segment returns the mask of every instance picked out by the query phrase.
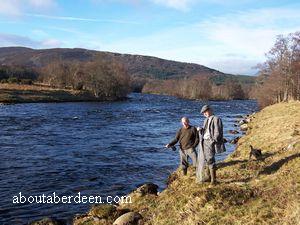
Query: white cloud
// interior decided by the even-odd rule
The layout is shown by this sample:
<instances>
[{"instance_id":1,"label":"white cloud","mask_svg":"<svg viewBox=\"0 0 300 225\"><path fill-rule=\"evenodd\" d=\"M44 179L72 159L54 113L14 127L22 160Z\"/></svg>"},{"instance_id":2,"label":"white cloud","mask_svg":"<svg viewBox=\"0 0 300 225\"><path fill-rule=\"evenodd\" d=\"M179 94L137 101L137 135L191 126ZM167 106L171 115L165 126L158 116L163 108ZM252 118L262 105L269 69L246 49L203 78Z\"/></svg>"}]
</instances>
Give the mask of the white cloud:
<instances>
[{"instance_id":1,"label":"white cloud","mask_svg":"<svg viewBox=\"0 0 300 225\"><path fill-rule=\"evenodd\" d=\"M50 8L54 6L55 6L56 3L52 0L28 0L27 3L28 1L29 5L34 6L32 7L43 8Z\"/></svg>"},{"instance_id":2,"label":"white cloud","mask_svg":"<svg viewBox=\"0 0 300 225\"><path fill-rule=\"evenodd\" d=\"M58 16L45 15L41 14L33 14L25 13L27 14L23 14L26 16L39 18L56 20L73 21L91 22L104 23L110 23L127 24L140 24L140 23L133 21L118 20L98 19L89 18L79 17Z\"/></svg>"},{"instance_id":3,"label":"white cloud","mask_svg":"<svg viewBox=\"0 0 300 225\"><path fill-rule=\"evenodd\" d=\"M110 43L102 44L100 50L104 50L127 53L150 55L168 59L197 63L209 66L228 73L241 74L254 74L255 70L253 68L256 64L265 61L265 54L273 45L277 35L300 31L300 20L299 7L292 7L288 8L267 8L233 13L209 18L194 24L180 26L155 33L151 35L140 37L134 37Z\"/></svg>"},{"instance_id":4,"label":"white cloud","mask_svg":"<svg viewBox=\"0 0 300 225\"><path fill-rule=\"evenodd\" d=\"M47 10L55 7L56 5L56 1L54 0L0 0L0 15L16 17L14 16L21 16L24 12L29 11L38 11L38 12Z\"/></svg>"},{"instance_id":5,"label":"white cloud","mask_svg":"<svg viewBox=\"0 0 300 225\"><path fill-rule=\"evenodd\" d=\"M284 9L274 8L272 9L267 9L253 10L246 12L240 12L233 14L229 14L224 16L211 19L198 24L199 27L210 41L227 48L224 53L242 54L254 59L260 60L264 59L264 55L273 45L277 35L282 34L286 34L300 30L300 18L299 9Z\"/></svg>"},{"instance_id":6,"label":"white cloud","mask_svg":"<svg viewBox=\"0 0 300 225\"><path fill-rule=\"evenodd\" d=\"M195 1L196 0L149 0L152 2L156 4L162 5L179 10L184 11L185 11L189 10L191 6Z\"/></svg>"},{"instance_id":7,"label":"white cloud","mask_svg":"<svg viewBox=\"0 0 300 225\"><path fill-rule=\"evenodd\" d=\"M0 33L0 47L13 46L21 46L35 48L48 48L61 47L61 45L64 44L60 41L55 39L50 38L39 40L32 39L26 36L17 35L13 34Z\"/></svg>"},{"instance_id":8,"label":"white cloud","mask_svg":"<svg viewBox=\"0 0 300 225\"><path fill-rule=\"evenodd\" d=\"M48 34L43 30L39 29L35 29L30 32L33 34L33 37L36 37L41 38L39 37L43 38L48 36Z\"/></svg>"},{"instance_id":9,"label":"white cloud","mask_svg":"<svg viewBox=\"0 0 300 225\"><path fill-rule=\"evenodd\" d=\"M226 73L234 74L247 75L253 75L257 73L257 69L252 66L254 66L258 63L257 60L251 59L245 59L237 57L228 58L212 60L209 60L205 65L212 68L222 71Z\"/></svg>"},{"instance_id":10,"label":"white cloud","mask_svg":"<svg viewBox=\"0 0 300 225\"><path fill-rule=\"evenodd\" d=\"M12 34L0 33L0 45L1 47L10 46L24 46L33 47L37 47L39 43L36 41L24 36L16 35Z\"/></svg>"},{"instance_id":11,"label":"white cloud","mask_svg":"<svg viewBox=\"0 0 300 225\"><path fill-rule=\"evenodd\" d=\"M47 39L45 40L44 40L40 43L40 47L43 48L56 48L61 47L62 43L63 44L60 40L54 39Z\"/></svg>"},{"instance_id":12,"label":"white cloud","mask_svg":"<svg viewBox=\"0 0 300 225\"><path fill-rule=\"evenodd\" d=\"M0 0L0 15L4 15L8 16L15 15L13 16L20 14L21 8L20 10L19 1L17 0L13 0L9 1L5 0Z\"/></svg>"}]
</instances>

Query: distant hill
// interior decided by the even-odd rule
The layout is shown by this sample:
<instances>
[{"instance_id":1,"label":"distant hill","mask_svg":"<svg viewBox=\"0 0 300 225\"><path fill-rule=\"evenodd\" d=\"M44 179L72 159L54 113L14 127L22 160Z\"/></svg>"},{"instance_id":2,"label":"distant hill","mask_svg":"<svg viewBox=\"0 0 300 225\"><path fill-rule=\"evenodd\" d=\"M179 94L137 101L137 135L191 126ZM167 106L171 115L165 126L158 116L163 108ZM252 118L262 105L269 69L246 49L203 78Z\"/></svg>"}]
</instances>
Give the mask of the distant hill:
<instances>
[{"instance_id":1,"label":"distant hill","mask_svg":"<svg viewBox=\"0 0 300 225\"><path fill-rule=\"evenodd\" d=\"M254 82L254 77L248 76L239 76L227 74L221 72L198 64L179 62L161 59L156 57L137 55L123 54L90 50L78 48L71 49L67 48L41 49L34 49L22 47L2 47L0 50L0 65L16 65L34 68L44 66L56 60L66 61L64 60L85 61L94 61L98 56L106 60L115 60L125 65L130 75L136 78L167 79L188 77L196 75L204 75L211 76L213 81L217 83L222 83L227 79L237 79L243 83Z\"/></svg>"}]
</instances>

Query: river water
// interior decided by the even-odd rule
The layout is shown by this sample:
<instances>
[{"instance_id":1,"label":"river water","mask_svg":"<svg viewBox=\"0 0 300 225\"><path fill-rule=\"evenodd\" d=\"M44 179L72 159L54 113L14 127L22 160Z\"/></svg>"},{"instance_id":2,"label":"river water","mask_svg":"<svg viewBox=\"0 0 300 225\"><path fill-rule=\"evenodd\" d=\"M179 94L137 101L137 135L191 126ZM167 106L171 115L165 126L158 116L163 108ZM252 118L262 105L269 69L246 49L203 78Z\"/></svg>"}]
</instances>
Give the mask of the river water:
<instances>
[{"instance_id":1,"label":"river water","mask_svg":"<svg viewBox=\"0 0 300 225\"><path fill-rule=\"evenodd\" d=\"M49 216L65 219L70 219L75 213L84 213L92 206L88 204L39 204L35 203L13 204L13 198L21 192L23 196L50 195L54 192L60 196L68 196L77 194L99 196L113 196L126 194L141 184L148 182L154 182L163 190L167 176L178 167L179 154L163 147L172 139L180 125L180 117L185 116L190 118L192 125L202 124L204 119L199 112L204 102L192 100L179 99L174 97L144 94L131 94L127 101L95 103L90 102L76 103L41 103L6 105L0 106L0 224L25 224L30 221ZM223 119L225 137L229 139L235 138L227 131L234 129L233 124L238 115L248 114L257 110L257 103L253 101L214 101L208 103L214 108L215 113ZM223 159L234 150L235 145L227 144L227 153L218 156L218 161Z\"/></svg>"}]
</instances>

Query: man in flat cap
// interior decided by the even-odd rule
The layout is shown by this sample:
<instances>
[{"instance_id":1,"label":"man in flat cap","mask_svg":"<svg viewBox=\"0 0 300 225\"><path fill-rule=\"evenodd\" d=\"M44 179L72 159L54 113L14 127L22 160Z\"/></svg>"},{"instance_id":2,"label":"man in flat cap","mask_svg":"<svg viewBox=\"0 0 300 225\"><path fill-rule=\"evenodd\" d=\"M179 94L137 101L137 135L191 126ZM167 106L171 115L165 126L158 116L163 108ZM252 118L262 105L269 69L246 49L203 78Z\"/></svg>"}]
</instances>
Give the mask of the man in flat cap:
<instances>
[{"instance_id":1,"label":"man in flat cap","mask_svg":"<svg viewBox=\"0 0 300 225\"><path fill-rule=\"evenodd\" d=\"M206 118L204 121L203 128L199 128L199 132L200 140L199 145L198 160L198 164L196 174L196 181L199 183L210 181L212 185L216 184L216 170L215 153L221 153L226 151L223 138L223 127L222 120L218 117L213 114L212 108L208 105L204 105L201 110L201 114L203 114Z\"/></svg>"},{"instance_id":2,"label":"man in flat cap","mask_svg":"<svg viewBox=\"0 0 300 225\"><path fill-rule=\"evenodd\" d=\"M164 147L168 148L174 146L178 141L180 145L180 162L183 172L184 175L188 174L187 173L187 169L189 164L188 162L188 158L192 159L193 166L196 167L197 163L197 158L196 147L198 146L199 142L199 135L197 130L196 127L190 125L189 120L186 116L181 119L182 127L177 132L174 140L173 140L168 144Z\"/></svg>"}]
</instances>

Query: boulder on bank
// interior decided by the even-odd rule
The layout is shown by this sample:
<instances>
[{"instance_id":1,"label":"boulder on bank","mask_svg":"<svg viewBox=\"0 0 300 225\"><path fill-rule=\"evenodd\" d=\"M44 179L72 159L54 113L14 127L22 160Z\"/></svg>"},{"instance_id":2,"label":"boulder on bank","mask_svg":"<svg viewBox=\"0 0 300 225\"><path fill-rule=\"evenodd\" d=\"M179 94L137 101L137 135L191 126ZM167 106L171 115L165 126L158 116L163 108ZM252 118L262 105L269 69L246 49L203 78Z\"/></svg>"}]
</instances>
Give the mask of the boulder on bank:
<instances>
[{"instance_id":1,"label":"boulder on bank","mask_svg":"<svg viewBox=\"0 0 300 225\"><path fill-rule=\"evenodd\" d=\"M114 225L139 225L142 218L141 214L134 212L129 212L121 216L118 219L117 218L113 224Z\"/></svg>"},{"instance_id":2,"label":"boulder on bank","mask_svg":"<svg viewBox=\"0 0 300 225\"><path fill-rule=\"evenodd\" d=\"M228 133L233 134L237 134L240 133L236 130L229 130Z\"/></svg>"},{"instance_id":3,"label":"boulder on bank","mask_svg":"<svg viewBox=\"0 0 300 225\"><path fill-rule=\"evenodd\" d=\"M248 129L248 124L244 124L240 126L241 131L247 131Z\"/></svg>"},{"instance_id":4,"label":"boulder on bank","mask_svg":"<svg viewBox=\"0 0 300 225\"><path fill-rule=\"evenodd\" d=\"M229 142L232 144L237 144L237 143L240 138L241 137L235 137L234 139Z\"/></svg>"},{"instance_id":5,"label":"boulder on bank","mask_svg":"<svg viewBox=\"0 0 300 225\"><path fill-rule=\"evenodd\" d=\"M112 224L114 220L115 220L122 215L129 212L131 210L125 209L120 209L115 206L111 204L100 204L96 205L93 205L92 207L86 215L79 215L73 219L73 225L83 225L90 224L101 225Z\"/></svg>"},{"instance_id":6,"label":"boulder on bank","mask_svg":"<svg viewBox=\"0 0 300 225\"><path fill-rule=\"evenodd\" d=\"M140 196L144 196L148 194L150 194L157 195L158 191L158 185L151 183L147 183L137 188L135 192L139 194Z\"/></svg>"},{"instance_id":7,"label":"boulder on bank","mask_svg":"<svg viewBox=\"0 0 300 225\"><path fill-rule=\"evenodd\" d=\"M252 115L248 115L246 116L242 119L241 120L237 120L237 121L240 126L244 124L247 124L251 122L253 118L256 118Z\"/></svg>"},{"instance_id":8,"label":"boulder on bank","mask_svg":"<svg viewBox=\"0 0 300 225\"><path fill-rule=\"evenodd\" d=\"M243 119L238 122L238 123L240 126L247 123L245 119Z\"/></svg>"}]
</instances>

